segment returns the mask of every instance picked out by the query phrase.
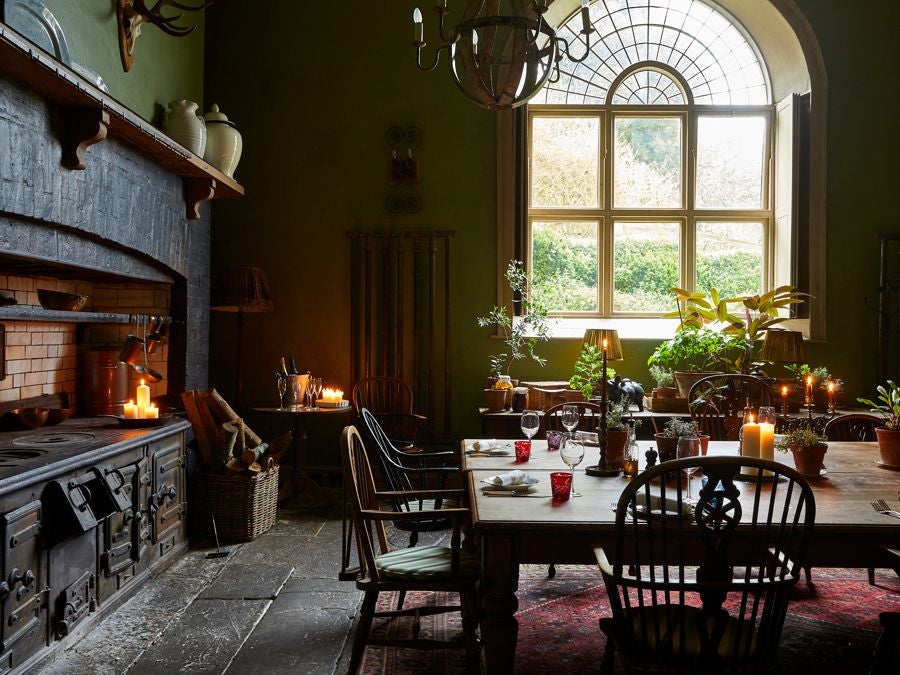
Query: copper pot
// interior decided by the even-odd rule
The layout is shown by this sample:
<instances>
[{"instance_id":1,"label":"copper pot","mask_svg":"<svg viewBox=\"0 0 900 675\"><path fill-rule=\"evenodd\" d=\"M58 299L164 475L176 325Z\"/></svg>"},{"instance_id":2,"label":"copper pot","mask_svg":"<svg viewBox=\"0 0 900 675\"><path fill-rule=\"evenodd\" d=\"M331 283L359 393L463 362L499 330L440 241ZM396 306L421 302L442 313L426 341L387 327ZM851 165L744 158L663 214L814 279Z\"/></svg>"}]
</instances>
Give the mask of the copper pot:
<instances>
[{"instance_id":1,"label":"copper pot","mask_svg":"<svg viewBox=\"0 0 900 675\"><path fill-rule=\"evenodd\" d=\"M80 400L82 413L87 416L121 414L128 395L128 386L129 366L118 358L118 349L114 347L96 347L83 351L82 356L82 373L81 380L82 390Z\"/></svg>"}]
</instances>

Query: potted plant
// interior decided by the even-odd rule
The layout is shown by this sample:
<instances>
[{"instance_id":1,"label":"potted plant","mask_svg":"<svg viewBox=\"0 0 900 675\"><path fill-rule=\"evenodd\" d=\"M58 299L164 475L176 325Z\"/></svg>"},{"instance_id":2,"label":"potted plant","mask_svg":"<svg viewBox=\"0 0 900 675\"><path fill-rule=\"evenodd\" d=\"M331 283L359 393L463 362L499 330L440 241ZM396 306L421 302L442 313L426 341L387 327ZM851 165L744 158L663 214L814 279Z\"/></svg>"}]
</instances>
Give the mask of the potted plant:
<instances>
[{"instance_id":1,"label":"potted plant","mask_svg":"<svg viewBox=\"0 0 900 675\"><path fill-rule=\"evenodd\" d=\"M586 399L590 400L595 392L595 388L600 386L602 374L602 350L591 344L584 344L574 367L574 373L568 382L571 389L581 391ZM607 365L605 377L607 381L615 376L615 370Z\"/></svg>"},{"instance_id":2,"label":"potted plant","mask_svg":"<svg viewBox=\"0 0 900 675\"><path fill-rule=\"evenodd\" d=\"M697 424L692 421L683 420L677 417L672 417L666 423L662 431L654 435L657 446L660 461L667 461L677 458L677 451L678 439L682 437L697 436L701 441L701 451L704 456L707 452L709 436L701 433Z\"/></svg>"},{"instance_id":3,"label":"potted plant","mask_svg":"<svg viewBox=\"0 0 900 675\"><path fill-rule=\"evenodd\" d=\"M622 468L625 448L627 444L629 432L627 421L631 416L629 410L629 404L624 401L617 401L610 405L607 415L607 445L606 449L608 465L614 468ZM635 426L639 425L642 420L634 420Z\"/></svg>"},{"instance_id":4,"label":"potted plant","mask_svg":"<svg viewBox=\"0 0 900 675\"><path fill-rule=\"evenodd\" d=\"M530 359L543 367L547 361L534 351L539 341L549 341L548 309L539 302L532 298L530 279L524 270L522 261L511 260L506 271L505 276L513 292L514 301L520 304L520 314L514 317L507 307L494 306L490 313L476 318L479 327L495 326L502 337L505 345L505 350L490 357L490 373L496 383L502 374L508 376L512 362L521 359ZM495 389L486 389L486 397L500 395L487 393ZM502 395L506 399L506 390Z\"/></svg>"},{"instance_id":5,"label":"potted plant","mask_svg":"<svg viewBox=\"0 0 900 675\"><path fill-rule=\"evenodd\" d=\"M675 398L677 391L674 385L674 375L672 370L657 363L653 363L649 368L649 373L652 379L657 383L651 395L655 398Z\"/></svg>"},{"instance_id":6,"label":"potted plant","mask_svg":"<svg viewBox=\"0 0 900 675\"><path fill-rule=\"evenodd\" d=\"M728 351L739 346L733 338L720 332L701 327L684 326L677 330L675 336L657 346L655 350L648 360L648 366L659 366L672 370L679 398L687 398L691 385L699 379L705 376L722 372L722 365L726 362Z\"/></svg>"},{"instance_id":7,"label":"potted plant","mask_svg":"<svg viewBox=\"0 0 900 675\"><path fill-rule=\"evenodd\" d=\"M877 386L878 397L877 402L867 398L859 397L858 401L869 406L872 412L880 415L884 421L884 426L875 428L878 441L882 464L890 466L900 466L900 388L893 380L887 380L887 387L881 385Z\"/></svg>"},{"instance_id":8,"label":"potted plant","mask_svg":"<svg viewBox=\"0 0 900 675\"><path fill-rule=\"evenodd\" d=\"M808 425L788 430L775 446L782 451L790 450L793 454L795 467L798 472L806 476L817 477L821 474L824 456L827 450L827 443Z\"/></svg>"}]
</instances>

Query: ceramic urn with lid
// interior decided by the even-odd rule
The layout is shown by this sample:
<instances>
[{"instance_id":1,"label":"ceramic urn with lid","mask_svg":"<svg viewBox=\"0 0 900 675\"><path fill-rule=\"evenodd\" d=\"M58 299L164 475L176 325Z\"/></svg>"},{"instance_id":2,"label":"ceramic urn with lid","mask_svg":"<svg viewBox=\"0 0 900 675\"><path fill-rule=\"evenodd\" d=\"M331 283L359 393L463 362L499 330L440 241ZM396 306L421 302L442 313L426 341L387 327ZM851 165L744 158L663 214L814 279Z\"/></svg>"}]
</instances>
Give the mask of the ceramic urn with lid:
<instances>
[{"instance_id":1,"label":"ceramic urn with lid","mask_svg":"<svg viewBox=\"0 0 900 675\"><path fill-rule=\"evenodd\" d=\"M205 122L198 114L198 104L188 100L177 100L170 102L164 116L163 130L172 139L196 155L204 156L207 138Z\"/></svg>"},{"instance_id":2,"label":"ceramic urn with lid","mask_svg":"<svg viewBox=\"0 0 900 675\"><path fill-rule=\"evenodd\" d=\"M221 113L217 104L213 104L210 110L205 116L207 132L207 142L203 159L229 177L233 177L234 172L240 159L242 151L242 138L240 133L226 115Z\"/></svg>"}]
</instances>

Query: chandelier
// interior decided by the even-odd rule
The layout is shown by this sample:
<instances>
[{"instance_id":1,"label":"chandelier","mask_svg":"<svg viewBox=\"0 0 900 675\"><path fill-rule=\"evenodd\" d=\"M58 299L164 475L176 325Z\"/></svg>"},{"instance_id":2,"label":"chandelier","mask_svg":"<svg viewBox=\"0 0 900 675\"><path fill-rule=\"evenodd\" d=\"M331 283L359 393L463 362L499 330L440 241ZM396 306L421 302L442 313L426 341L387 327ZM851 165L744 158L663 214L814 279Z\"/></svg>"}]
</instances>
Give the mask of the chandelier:
<instances>
[{"instance_id":1,"label":"chandelier","mask_svg":"<svg viewBox=\"0 0 900 675\"><path fill-rule=\"evenodd\" d=\"M509 109L524 104L541 89L545 82L556 82L559 78L559 62L564 56L576 63L583 62L590 53L590 35L595 32L589 17L589 0L581 0L582 29L580 33L585 52L577 59L571 55L569 41L557 35L556 29L545 20L544 15L553 0L483 0L469 0L461 19L450 32L446 33L447 0L436 6L441 45L436 49L432 63L423 66L422 51L425 46L423 17L418 7L414 10L413 17L417 67L421 70L432 71L438 67L442 50L447 50L451 76L455 83L468 98L477 104L493 110Z\"/></svg>"}]
</instances>

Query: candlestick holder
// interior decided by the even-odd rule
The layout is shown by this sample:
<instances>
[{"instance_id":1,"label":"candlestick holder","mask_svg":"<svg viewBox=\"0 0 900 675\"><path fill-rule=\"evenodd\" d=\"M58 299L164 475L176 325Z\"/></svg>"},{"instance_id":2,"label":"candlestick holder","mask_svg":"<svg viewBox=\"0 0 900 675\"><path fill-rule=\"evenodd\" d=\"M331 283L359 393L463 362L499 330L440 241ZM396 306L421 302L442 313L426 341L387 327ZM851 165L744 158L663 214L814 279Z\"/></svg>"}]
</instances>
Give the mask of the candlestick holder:
<instances>
[{"instance_id":1,"label":"candlestick holder","mask_svg":"<svg viewBox=\"0 0 900 675\"><path fill-rule=\"evenodd\" d=\"M787 396L783 396L782 399L782 415L787 418L789 411L788 400Z\"/></svg>"}]
</instances>

